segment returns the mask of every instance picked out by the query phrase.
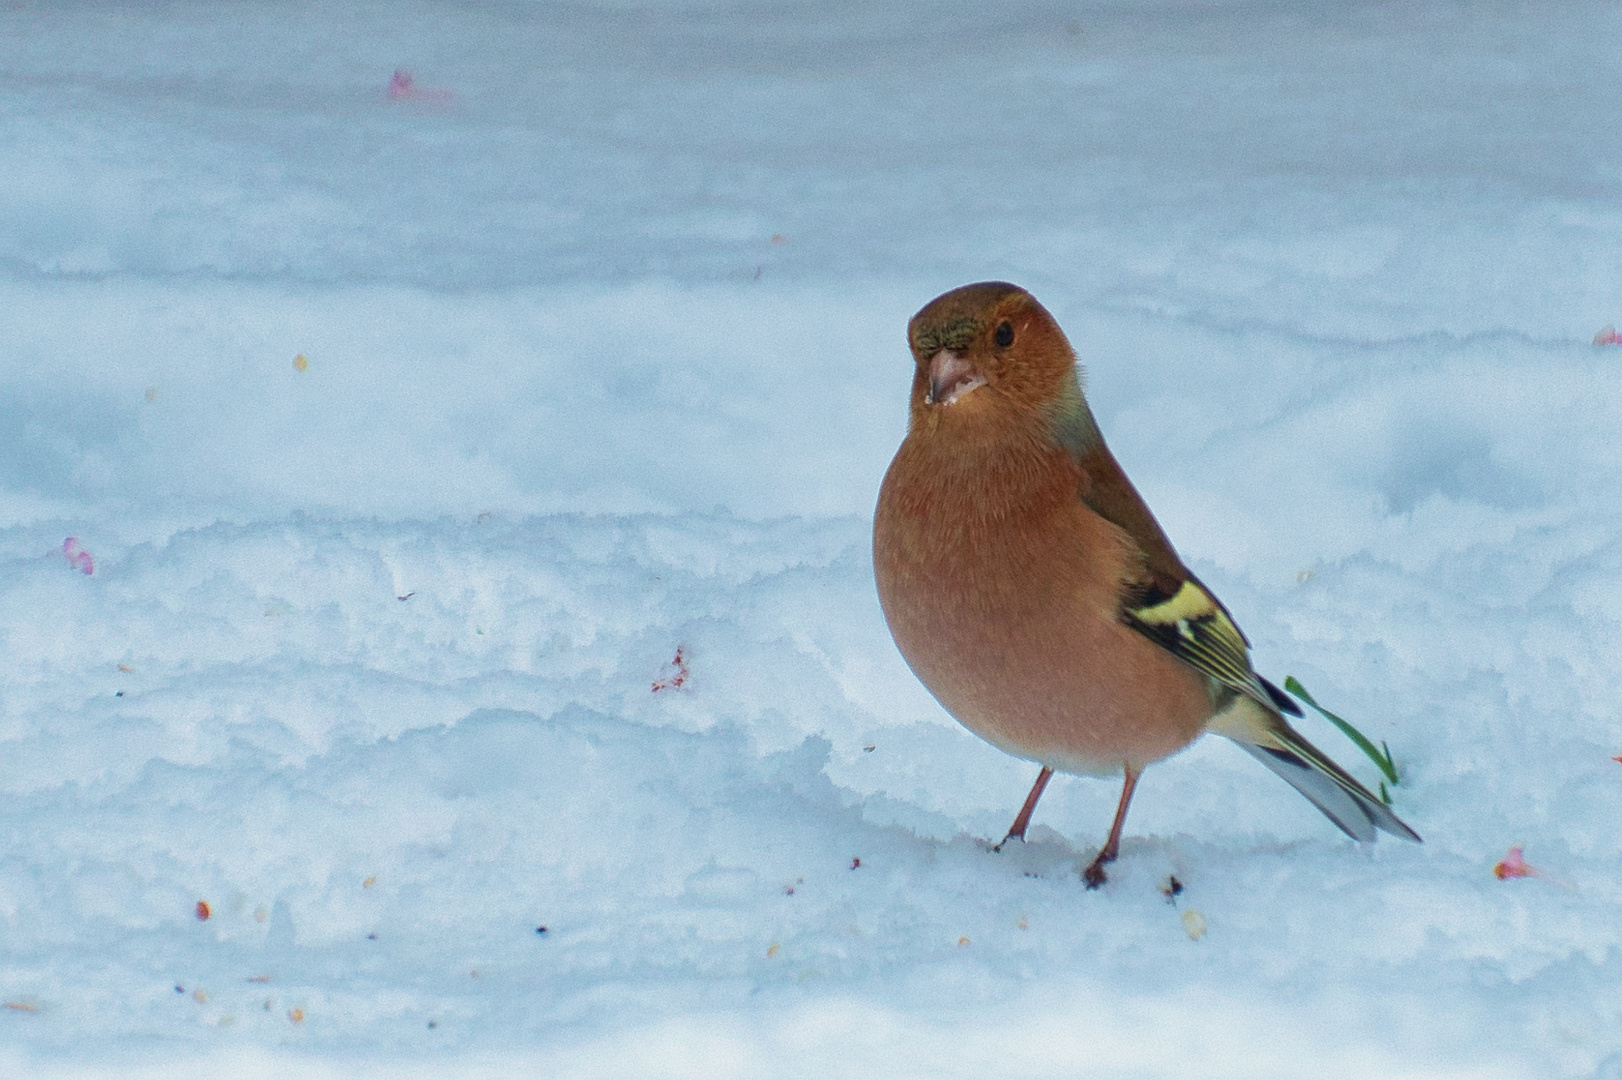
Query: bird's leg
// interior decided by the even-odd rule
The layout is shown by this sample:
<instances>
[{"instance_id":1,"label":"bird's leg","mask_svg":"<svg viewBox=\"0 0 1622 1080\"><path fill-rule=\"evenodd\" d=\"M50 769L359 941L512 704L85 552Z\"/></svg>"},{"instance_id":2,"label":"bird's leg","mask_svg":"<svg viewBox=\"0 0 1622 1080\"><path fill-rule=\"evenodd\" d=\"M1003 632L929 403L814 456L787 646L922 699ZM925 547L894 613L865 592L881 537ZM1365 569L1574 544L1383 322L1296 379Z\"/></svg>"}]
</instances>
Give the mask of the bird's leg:
<instances>
[{"instance_id":1,"label":"bird's leg","mask_svg":"<svg viewBox=\"0 0 1622 1080\"><path fill-rule=\"evenodd\" d=\"M1084 870L1082 875L1088 889L1098 888L1108 879L1103 865L1114 860L1118 854L1120 838L1128 807L1141 771L1126 765L1124 769L1124 785L1113 823L1107 841L1096 857Z\"/></svg>"},{"instance_id":2,"label":"bird's leg","mask_svg":"<svg viewBox=\"0 0 1622 1080\"><path fill-rule=\"evenodd\" d=\"M1013 824L1004 839L991 850L999 852L1012 839L1018 837L1023 843L1026 830L1035 807L1054 771L1044 765Z\"/></svg>"}]
</instances>

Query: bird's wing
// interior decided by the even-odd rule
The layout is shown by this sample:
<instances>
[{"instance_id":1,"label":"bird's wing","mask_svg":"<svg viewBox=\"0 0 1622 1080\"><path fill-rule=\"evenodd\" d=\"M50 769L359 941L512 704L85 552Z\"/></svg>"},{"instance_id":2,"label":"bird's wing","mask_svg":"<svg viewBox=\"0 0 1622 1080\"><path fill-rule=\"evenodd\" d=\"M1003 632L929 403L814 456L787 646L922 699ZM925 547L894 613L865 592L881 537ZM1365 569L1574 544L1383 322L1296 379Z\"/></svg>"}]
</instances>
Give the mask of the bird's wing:
<instances>
[{"instance_id":1,"label":"bird's wing","mask_svg":"<svg viewBox=\"0 0 1622 1080\"><path fill-rule=\"evenodd\" d=\"M1100 438L1082 454L1072 447L1071 452L1081 472L1078 494L1090 509L1123 530L1141 555L1141 580L1133 584L1142 586L1143 598L1171 599L1191 576L1146 504Z\"/></svg>"},{"instance_id":2,"label":"bird's wing","mask_svg":"<svg viewBox=\"0 0 1622 1080\"><path fill-rule=\"evenodd\" d=\"M1223 607L1191 574L1170 598L1138 606L1123 605L1122 616L1128 625L1176 656L1233 691L1246 695L1272 711L1280 710L1280 703L1251 668L1246 640Z\"/></svg>"},{"instance_id":3,"label":"bird's wing","mask_svg":"<svg viewBox=\"0 0 1622 1080\"><path fill-rule=\"evenodd\" d=\"M1123 530L1142 554L1142 569L1137 580L1130 581L1122 597L1121 618L1132 628L1225 687L1254 699L1271 711L1286 711L1299 716L1299 709L1252 671L1247 640L1224 607L1182 563L1158 523L1107 448L1100 441L1078 460L1083 475L1078 494L1091 509Z\"/></svg>"},{"instance_id":4,"label":"bird's wing","mask_svg":"<svg viewBox=\"0 0 1622 1080\"><path fill-rule=\"evenodd\" d=\"M1121 619L1134 629L1230 691L1259 703L1264 709L1226 710L1227 721L1218 729L1287 780L1343 830L1360 841L1372 840L1376 829L1419 843L1421 838L1363 786L1295 731L1281 714L1301 715L1301 710L1284 692L1252 671L1247 641L1224 606L1183 564L1137 492L1101 441L1076 459L1082 470L1080 497L1092 510L1121 528L1142 553L1142 568L1122 592Z\"/></svg>"}]
</instances>

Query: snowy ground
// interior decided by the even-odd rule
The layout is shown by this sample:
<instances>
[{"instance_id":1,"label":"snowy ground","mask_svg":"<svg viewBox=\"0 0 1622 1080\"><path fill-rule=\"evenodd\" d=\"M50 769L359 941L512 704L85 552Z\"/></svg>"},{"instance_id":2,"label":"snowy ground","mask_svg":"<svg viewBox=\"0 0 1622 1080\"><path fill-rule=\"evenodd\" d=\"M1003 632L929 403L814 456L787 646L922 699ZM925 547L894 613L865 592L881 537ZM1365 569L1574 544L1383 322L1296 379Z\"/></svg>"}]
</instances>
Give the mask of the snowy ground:
<instances>
[{"instance_id":1,"label":"snowy ground","mask_svg":"<svg viewBox=\"0 0 1622 1080\"><path fill-rule=\"evenodd\" d=\"M1622 1077L1622 529L1622 350L1589 342L1622 314L1622 11L1609 4L841 4L10 4L0 9L0 991L0 1074L48 1077L307 1076ZM913 680L888 640L872 588L867 532L878 481L905 425L905 319L940 290L991 277L1031 287L1072 335L1104 433L1184 554L1248 630L1263 673L1294 676L1396 753L1396 809L1427 841L1360 849L1235 747L1209 740L1146 774L1110 885L1085 893L1075 872L1101 841L1117 791L1095 780L1056 780L1024 850L990 855L1035 773L962 732ZM1375 770L1327 723L1306 731L1371 784ZM1517 844L1538 875L1499 881L1492 868Z\"/></svg>"}]
</instances>

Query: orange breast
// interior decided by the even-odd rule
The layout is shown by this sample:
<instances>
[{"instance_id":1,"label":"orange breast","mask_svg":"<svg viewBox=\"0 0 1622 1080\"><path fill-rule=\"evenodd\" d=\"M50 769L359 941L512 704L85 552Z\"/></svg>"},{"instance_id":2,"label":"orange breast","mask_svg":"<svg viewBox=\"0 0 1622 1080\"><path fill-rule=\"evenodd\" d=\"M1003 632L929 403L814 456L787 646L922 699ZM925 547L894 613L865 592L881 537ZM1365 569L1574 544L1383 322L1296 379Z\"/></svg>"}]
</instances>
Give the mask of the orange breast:
<instances>
[{"instance_id":1,"label":"orange breast","mask_svg":"<svg viewBox=\"0 0 1622 1080\"><path fill-rule=\"evenodd\" d=\"M1213 709L1207 680L1125 625L1118 618L1118 591L1134 556L1126 533L1090 510L1076 495L1076 470L1066 457L1020 465L1011 477L979 467L972 476L956 476L904 444L886 477L875 517L875 574L882 606L896 643L913 671L949 712L972 731L1010 753L1072 773L1108 774L1128 763L1139 767L1174 753L1200 734ZM983 496L989 484L1002 484L993 506Z\"/></svg>"}]
</instances>

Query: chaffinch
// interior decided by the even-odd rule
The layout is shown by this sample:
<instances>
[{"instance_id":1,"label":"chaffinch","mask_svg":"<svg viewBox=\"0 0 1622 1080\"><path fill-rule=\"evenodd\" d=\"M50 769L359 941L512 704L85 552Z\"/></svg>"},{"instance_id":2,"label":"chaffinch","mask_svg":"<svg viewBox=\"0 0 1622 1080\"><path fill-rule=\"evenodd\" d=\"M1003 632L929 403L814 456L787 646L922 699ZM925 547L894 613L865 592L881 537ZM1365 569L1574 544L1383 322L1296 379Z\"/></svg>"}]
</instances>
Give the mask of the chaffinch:
<instances>
[{"instance_id":1,"label":"chaffinch","mask_svg":"<svg viewBox=\"0 0 1622 1080\"><path fill-rule=\"evenodd\" d=\"M1372 841L1378 829L1417 843L1421 839L1377 798L1293 729L1284 717L1301 711L1282 691L1252 671L1246 639L1219 600L1189 571L1110 452L1083 395L1074 351L1052 316L1027 291L1006 283L988 282L960 287L933 300L914 316L907 329L915 363L908 432L883 480L874 521L874 570L882 609L899 650L926 688L967 728L1006 752L1041 764L1041 772L1001 846L1023 833L1053 771L1096 776L1125 775L1122 793L1108 839L1082 875L1090 889L1106 881L1104 865L1115 859L1128 806L1141 771L1211 730L1236 742L1295 787L1349 836Z\"/></svg>"}]
</instances>

